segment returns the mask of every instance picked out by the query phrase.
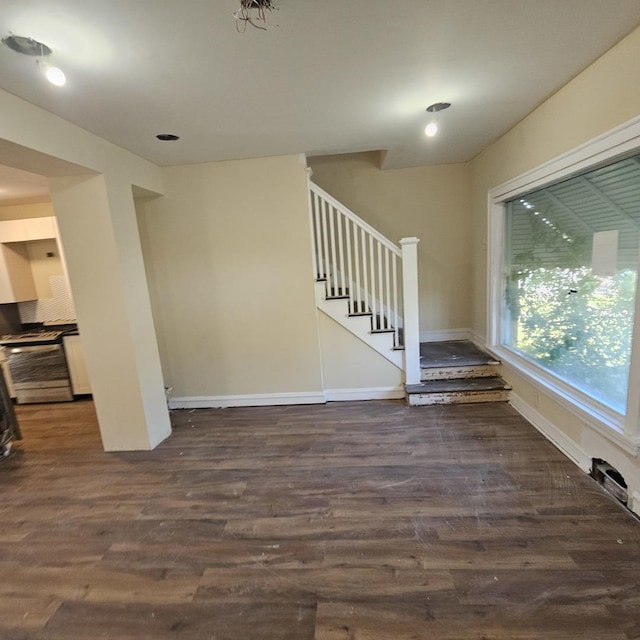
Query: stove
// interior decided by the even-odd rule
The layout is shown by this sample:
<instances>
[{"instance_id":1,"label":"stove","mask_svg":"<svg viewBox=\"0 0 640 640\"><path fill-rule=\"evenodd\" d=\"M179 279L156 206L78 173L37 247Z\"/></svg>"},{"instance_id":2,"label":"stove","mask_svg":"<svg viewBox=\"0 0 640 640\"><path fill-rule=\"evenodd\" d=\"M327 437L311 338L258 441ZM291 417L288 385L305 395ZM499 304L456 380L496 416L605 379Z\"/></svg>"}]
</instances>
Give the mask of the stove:
<instances>
[{"instance_id":1,"label":"stove","mask_svg":"<svg viewBox=\"0 0 640 640\"><path fill-rule=\"evenodd\" d=\"M15 334L8 334L0 336L0 345L5 346L12 346L46 344L53 344L60 343L64 332L56 330L57 331L41 331L23 332Z\"/></svg>"},{"instance_id":2,"label":"stove","mask_svg":"<svg viewBox=\"0 0 640 640\"><path fill-rule=\"evenodd\" d=\"M6 359L16 395L17 404L68 401L73 400L70 378L62 341L64 331L58 330L30 331L0 336L0 340Z\"/></svg>"}]
</instances>

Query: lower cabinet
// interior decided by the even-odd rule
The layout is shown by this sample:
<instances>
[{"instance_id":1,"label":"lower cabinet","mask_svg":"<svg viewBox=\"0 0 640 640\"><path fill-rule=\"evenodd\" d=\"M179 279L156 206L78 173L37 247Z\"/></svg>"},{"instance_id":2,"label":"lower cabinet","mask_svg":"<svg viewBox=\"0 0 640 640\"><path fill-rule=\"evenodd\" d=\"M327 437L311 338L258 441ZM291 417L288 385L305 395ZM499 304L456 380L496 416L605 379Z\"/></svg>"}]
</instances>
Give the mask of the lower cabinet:
<instances>
[{"instance_id":1,"label":"lower cabinet","mask_svg":"<svg viewBox=\"0 0 640 640\"><path fill-rule=\"evenodd\" d=\"M71 380L72 391L74 395L91 394L91 389L89 377L86 367L84 351L81 341L80 336L76 335L65 336L63 340L65 352Z\"/></svg>"}]
</instances>

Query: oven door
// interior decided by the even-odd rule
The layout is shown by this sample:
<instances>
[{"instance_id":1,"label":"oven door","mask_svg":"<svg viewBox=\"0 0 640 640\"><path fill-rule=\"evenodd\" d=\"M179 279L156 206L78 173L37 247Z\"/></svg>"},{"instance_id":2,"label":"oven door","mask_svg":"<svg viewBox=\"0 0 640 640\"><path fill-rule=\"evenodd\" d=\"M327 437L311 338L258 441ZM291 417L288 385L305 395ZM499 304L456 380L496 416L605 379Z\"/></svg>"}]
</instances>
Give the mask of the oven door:
<instances>
[{"instance_id":1,"label":"oven door","mask_svg":"<svg viewBox=\"0 0 640 640\"><path fill-rule=\"evenodd\" d=\"M15 346L6 348L7 359L16 394L17 403L69 401L74 400L71 391L69 374L62 344L49 344L47 345Z\"/></svg>"}]
</instances>

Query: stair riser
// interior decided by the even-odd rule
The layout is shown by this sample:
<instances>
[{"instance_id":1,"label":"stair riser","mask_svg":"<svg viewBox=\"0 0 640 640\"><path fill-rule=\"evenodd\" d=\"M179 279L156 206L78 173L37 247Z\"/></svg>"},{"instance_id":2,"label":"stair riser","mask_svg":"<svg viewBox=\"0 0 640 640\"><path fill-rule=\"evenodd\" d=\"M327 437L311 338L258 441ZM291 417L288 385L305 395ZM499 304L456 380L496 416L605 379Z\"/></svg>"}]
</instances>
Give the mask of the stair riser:
<instances>
[{"instance_id":1,"label":"stair riser","mask_svg":"<svg viewBox=\"0 0 640 640\"><path fill-rule=\"evenodd\" d=\"M421 381L440 380L466 379L488 377L495 377L500 375L500 365L473 365L475 366L425 368L421 369Z\"/></svg>"},{"instance_id":2,"label":"stair riser","mask_svg":"<svg viewBox=\"0 0 640 640\"><path fill-rule=\"evenodd\" d=\"M439 393L415 393L406 395L409 406L422 406L444 404L465 404L489 402L506 402L509 398L509 390L491 390L493 391L469 392Z\"/></svg>"}]
</instances>

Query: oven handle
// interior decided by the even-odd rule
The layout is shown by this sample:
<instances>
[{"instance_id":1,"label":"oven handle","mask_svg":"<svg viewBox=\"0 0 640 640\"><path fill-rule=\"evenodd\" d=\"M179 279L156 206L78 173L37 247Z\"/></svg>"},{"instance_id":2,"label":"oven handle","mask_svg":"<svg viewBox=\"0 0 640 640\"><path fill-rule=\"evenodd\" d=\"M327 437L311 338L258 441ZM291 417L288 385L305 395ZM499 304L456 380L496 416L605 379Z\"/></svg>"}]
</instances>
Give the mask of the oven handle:
<instances>
[{"instance_id":1,"label":"oven handle","mask_svg":"<svg viewBox=\"0 0 640 640\"><path fill-rule=\"evenodd\" d=\"M24 346L18 347L4 347L10 354L16 354L34 352L46 352L57 351L62 349L62 345L58 344L53 344L49 345Z\"/></svg>"}]
</instances>

